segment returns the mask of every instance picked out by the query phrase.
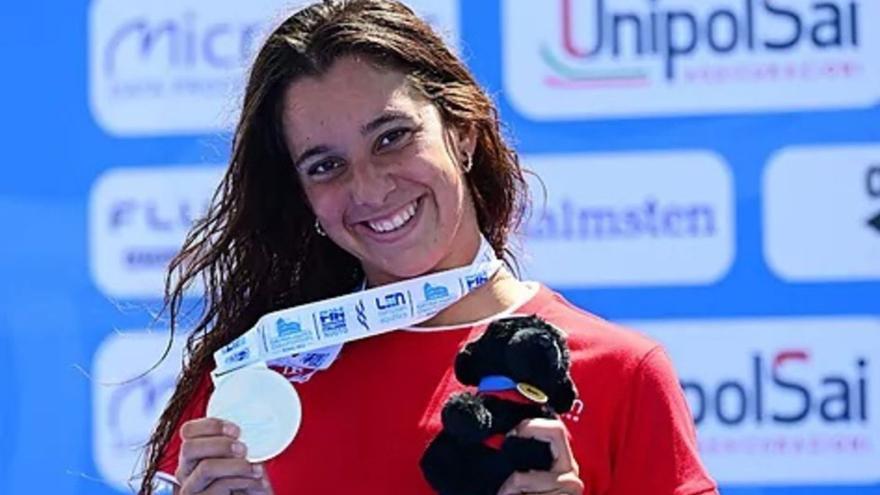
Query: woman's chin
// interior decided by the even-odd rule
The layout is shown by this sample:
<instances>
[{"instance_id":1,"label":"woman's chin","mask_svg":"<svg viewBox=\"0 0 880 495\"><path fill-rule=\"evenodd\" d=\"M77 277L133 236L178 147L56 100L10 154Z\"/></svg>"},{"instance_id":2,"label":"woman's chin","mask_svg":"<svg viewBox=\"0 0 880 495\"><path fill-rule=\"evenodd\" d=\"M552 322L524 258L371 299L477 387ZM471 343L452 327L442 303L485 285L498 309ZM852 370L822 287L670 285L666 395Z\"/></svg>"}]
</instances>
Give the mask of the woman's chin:
<instances>
[{"instance_id":1,"label":"woman's chin","mask_svg":"<svg viewBox=\"0 0 880 495\"><path fill-rule=\"evenodd\" d=\"M426 263L424 259L419 259L409 263L405 260L395 260L394 266L377 267L371 270L367 269L368 278L371 284L385 284L415 278L424 275L433 271L434 264L430 263Z\"/></svg>"}]
</instances>

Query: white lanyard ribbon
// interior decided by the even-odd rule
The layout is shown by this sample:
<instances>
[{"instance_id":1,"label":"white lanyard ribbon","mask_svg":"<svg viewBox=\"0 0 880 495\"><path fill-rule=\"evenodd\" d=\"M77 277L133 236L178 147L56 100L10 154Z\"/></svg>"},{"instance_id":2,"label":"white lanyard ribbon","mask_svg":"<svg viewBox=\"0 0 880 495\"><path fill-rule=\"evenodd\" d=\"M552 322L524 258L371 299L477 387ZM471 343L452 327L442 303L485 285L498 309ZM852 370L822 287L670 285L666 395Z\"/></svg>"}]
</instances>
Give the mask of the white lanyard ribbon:
<instances>
[{"instance_id":1,"label":"white lanyard ribbon","mask_svg":"<svg viewBox=\"0 0 880 495\"><path fill-rule=\"evenodd\" d=\"M386 285L350 294L269 313L260 318L255 326L213 354L217 368L211 373L215 380L230 372L259 363L276 360L282 363L314 369L326 369L338 354L342 344L415 325L431 318L488 281L501 266L491 246L483 237L476 257L470 265Z\"/></svg>"}]
</instances>

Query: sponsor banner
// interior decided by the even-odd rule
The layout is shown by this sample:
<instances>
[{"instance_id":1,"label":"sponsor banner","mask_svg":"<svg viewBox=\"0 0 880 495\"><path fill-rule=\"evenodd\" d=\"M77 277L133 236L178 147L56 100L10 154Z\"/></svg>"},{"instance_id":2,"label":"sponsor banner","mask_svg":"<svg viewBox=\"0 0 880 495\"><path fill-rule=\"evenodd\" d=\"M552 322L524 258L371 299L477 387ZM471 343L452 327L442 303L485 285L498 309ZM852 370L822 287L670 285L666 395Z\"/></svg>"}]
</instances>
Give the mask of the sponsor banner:
<instances>
[{"instance_id":1,"label":"sponsor banner","mask_svg":"<svg viewBox=\"0 0 880 495\"><path fill-rule=\"evenodd\" d=\"M777 276L792 282L824 282L862 280L880 280L880 144L868 146L798 147L784 149L772 158L763 177L763 202L764 252L768 265Z\"/></svg>"},{"instance_id":2,"label":"sponsor banner","mask_svg":"<svg viewBox=\"0 0 880 495\"><path fill-rule=\"evenodd\" d=\"M669 152L596 155L585 154L533 156L524 157L523 163L540 177L547 192L546 202L539 196L534 197L534 209L525 226L524 273L556 287L675 285L697 285L714 283L726 274L734 258L734 234L733 185L727 165L719 156L706 151ZM532 185L532 192L541 191L541 185Z\"/></svg>"},{"instance_id":3,"label":"sponsor banner","mask_svg":"<svg viewBox=\"0 0 880 495\"><path fill-rule=\"evenodd\" d=\"M880 3L875 0L637 0L548 0L538 9L532 0L502 0L504 83L513 105L525 115L536 120L660 116L868 107L880 101L880 30L874 25L880 18Z\"/></svg>"},{"instance_id":4,"label":"sponsor banner","mask_svg":"<svg viewBox=\"0 0 880 495\"><path fill-rule=\"evenodd\" d=\"M710 472L721 485L852 485L880 483L880 380L877 363L880 358L880 317L828 317L824 318L781 318L777 319L634 322L628 324L649 334L664 344L673 359L697 425L701 455Z\"/></svg>"},{"instance_id":5,"label":"sponsor banner","mask_svg":"<svg viewBox=\"0 0 880 495\"><path fill-rule=\"evenodd\" d=\"M132 486L138 487L144 461L143 448L171 395L181 368L185 338L176 338L169 352L156 369L151 369L162 357L169 342L169 333L138 331L111 334L101 343L94 357L91 375L92 385L93 426L92 451L99 474L109 484L126 493L132 493Z\"/></svg>"},{"instance_id":6,"label":"sponsor banner","mask_svg":"<svg viewBox=\"0 0 880 495\"><path fill-rule=\"evenodd\" d=\"M263 39L288 14L312 2L301 0L251 0L247 2L208 2L201 0L150 1L128 0L92 0L89 14L89 73L91 110L99 125L111 134L127 136L204 133L231 129L237 113L237 98L244 83L246 69ZM458 0L416 0L407 3L455 43L458 37Z\"/></svg>"},{"instance_id":7,"label":"sponsor banner","mask_svg":"<svg viewBox=\"0 0 880 495\"><path fill-rule=\"evenodd\" d=\"M109 170L98 178L91 190L89 204L89 263L93 280L102 292L111 298L162 298L166 269L169 261L178 251L194 220L203 214L220 180L223 167L192 166L188 167L122 168Z\"/></svg>"}]
</instances>

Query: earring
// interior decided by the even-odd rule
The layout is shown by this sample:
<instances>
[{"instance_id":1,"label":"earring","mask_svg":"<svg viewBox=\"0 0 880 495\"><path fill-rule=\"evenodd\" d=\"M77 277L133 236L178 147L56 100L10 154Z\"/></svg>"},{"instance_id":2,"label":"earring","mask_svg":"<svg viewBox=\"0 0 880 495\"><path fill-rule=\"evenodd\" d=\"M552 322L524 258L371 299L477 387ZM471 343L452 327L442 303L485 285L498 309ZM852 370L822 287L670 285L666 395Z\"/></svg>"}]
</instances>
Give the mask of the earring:
<instances>
[{"instance_id":1,"label":"earring","mask_svg":"<svg viewBox=\"0 0 880 495\"><path fill-rule=\"evenodd\" d=\"M314 226L315 230L319 236L324 237L328 236L327 235L320 223L318 219L316 217Z\"/></svg>"},{"instance_id":2,"label":"earring","mask_svg":"<svg viewBox=\"0 0 880 495\"><path fill-rule=\"evenodd\" d=\"M465 157L465 163L463 168L465 174L469 173L473 167L473 155L471 154L466 154Z\"/></svg>"}]
</instances>

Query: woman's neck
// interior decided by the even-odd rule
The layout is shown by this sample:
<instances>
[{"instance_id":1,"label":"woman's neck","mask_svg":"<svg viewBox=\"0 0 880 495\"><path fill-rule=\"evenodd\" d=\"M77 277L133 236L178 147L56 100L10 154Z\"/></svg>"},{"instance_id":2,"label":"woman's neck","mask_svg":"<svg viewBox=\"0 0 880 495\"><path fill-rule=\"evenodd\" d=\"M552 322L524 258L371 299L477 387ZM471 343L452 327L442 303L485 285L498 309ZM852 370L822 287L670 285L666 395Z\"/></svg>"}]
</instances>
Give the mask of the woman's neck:
<instances>
[{"instance_id":1,"label":"woman's neck","mask_svg":"<svg viewBox=\"0 0 880 495\"><path fill-rule=\"evenodd\" d=\"M430 319L418 325L419 327L448 326L458 325L476 321L490 317L507 309L518 301L522 301L530 292L529 287L512 275L506 268L502 267L494 274L486 284L466 296L451 306L445 309Z\"/></svg>"}]
</instances>

